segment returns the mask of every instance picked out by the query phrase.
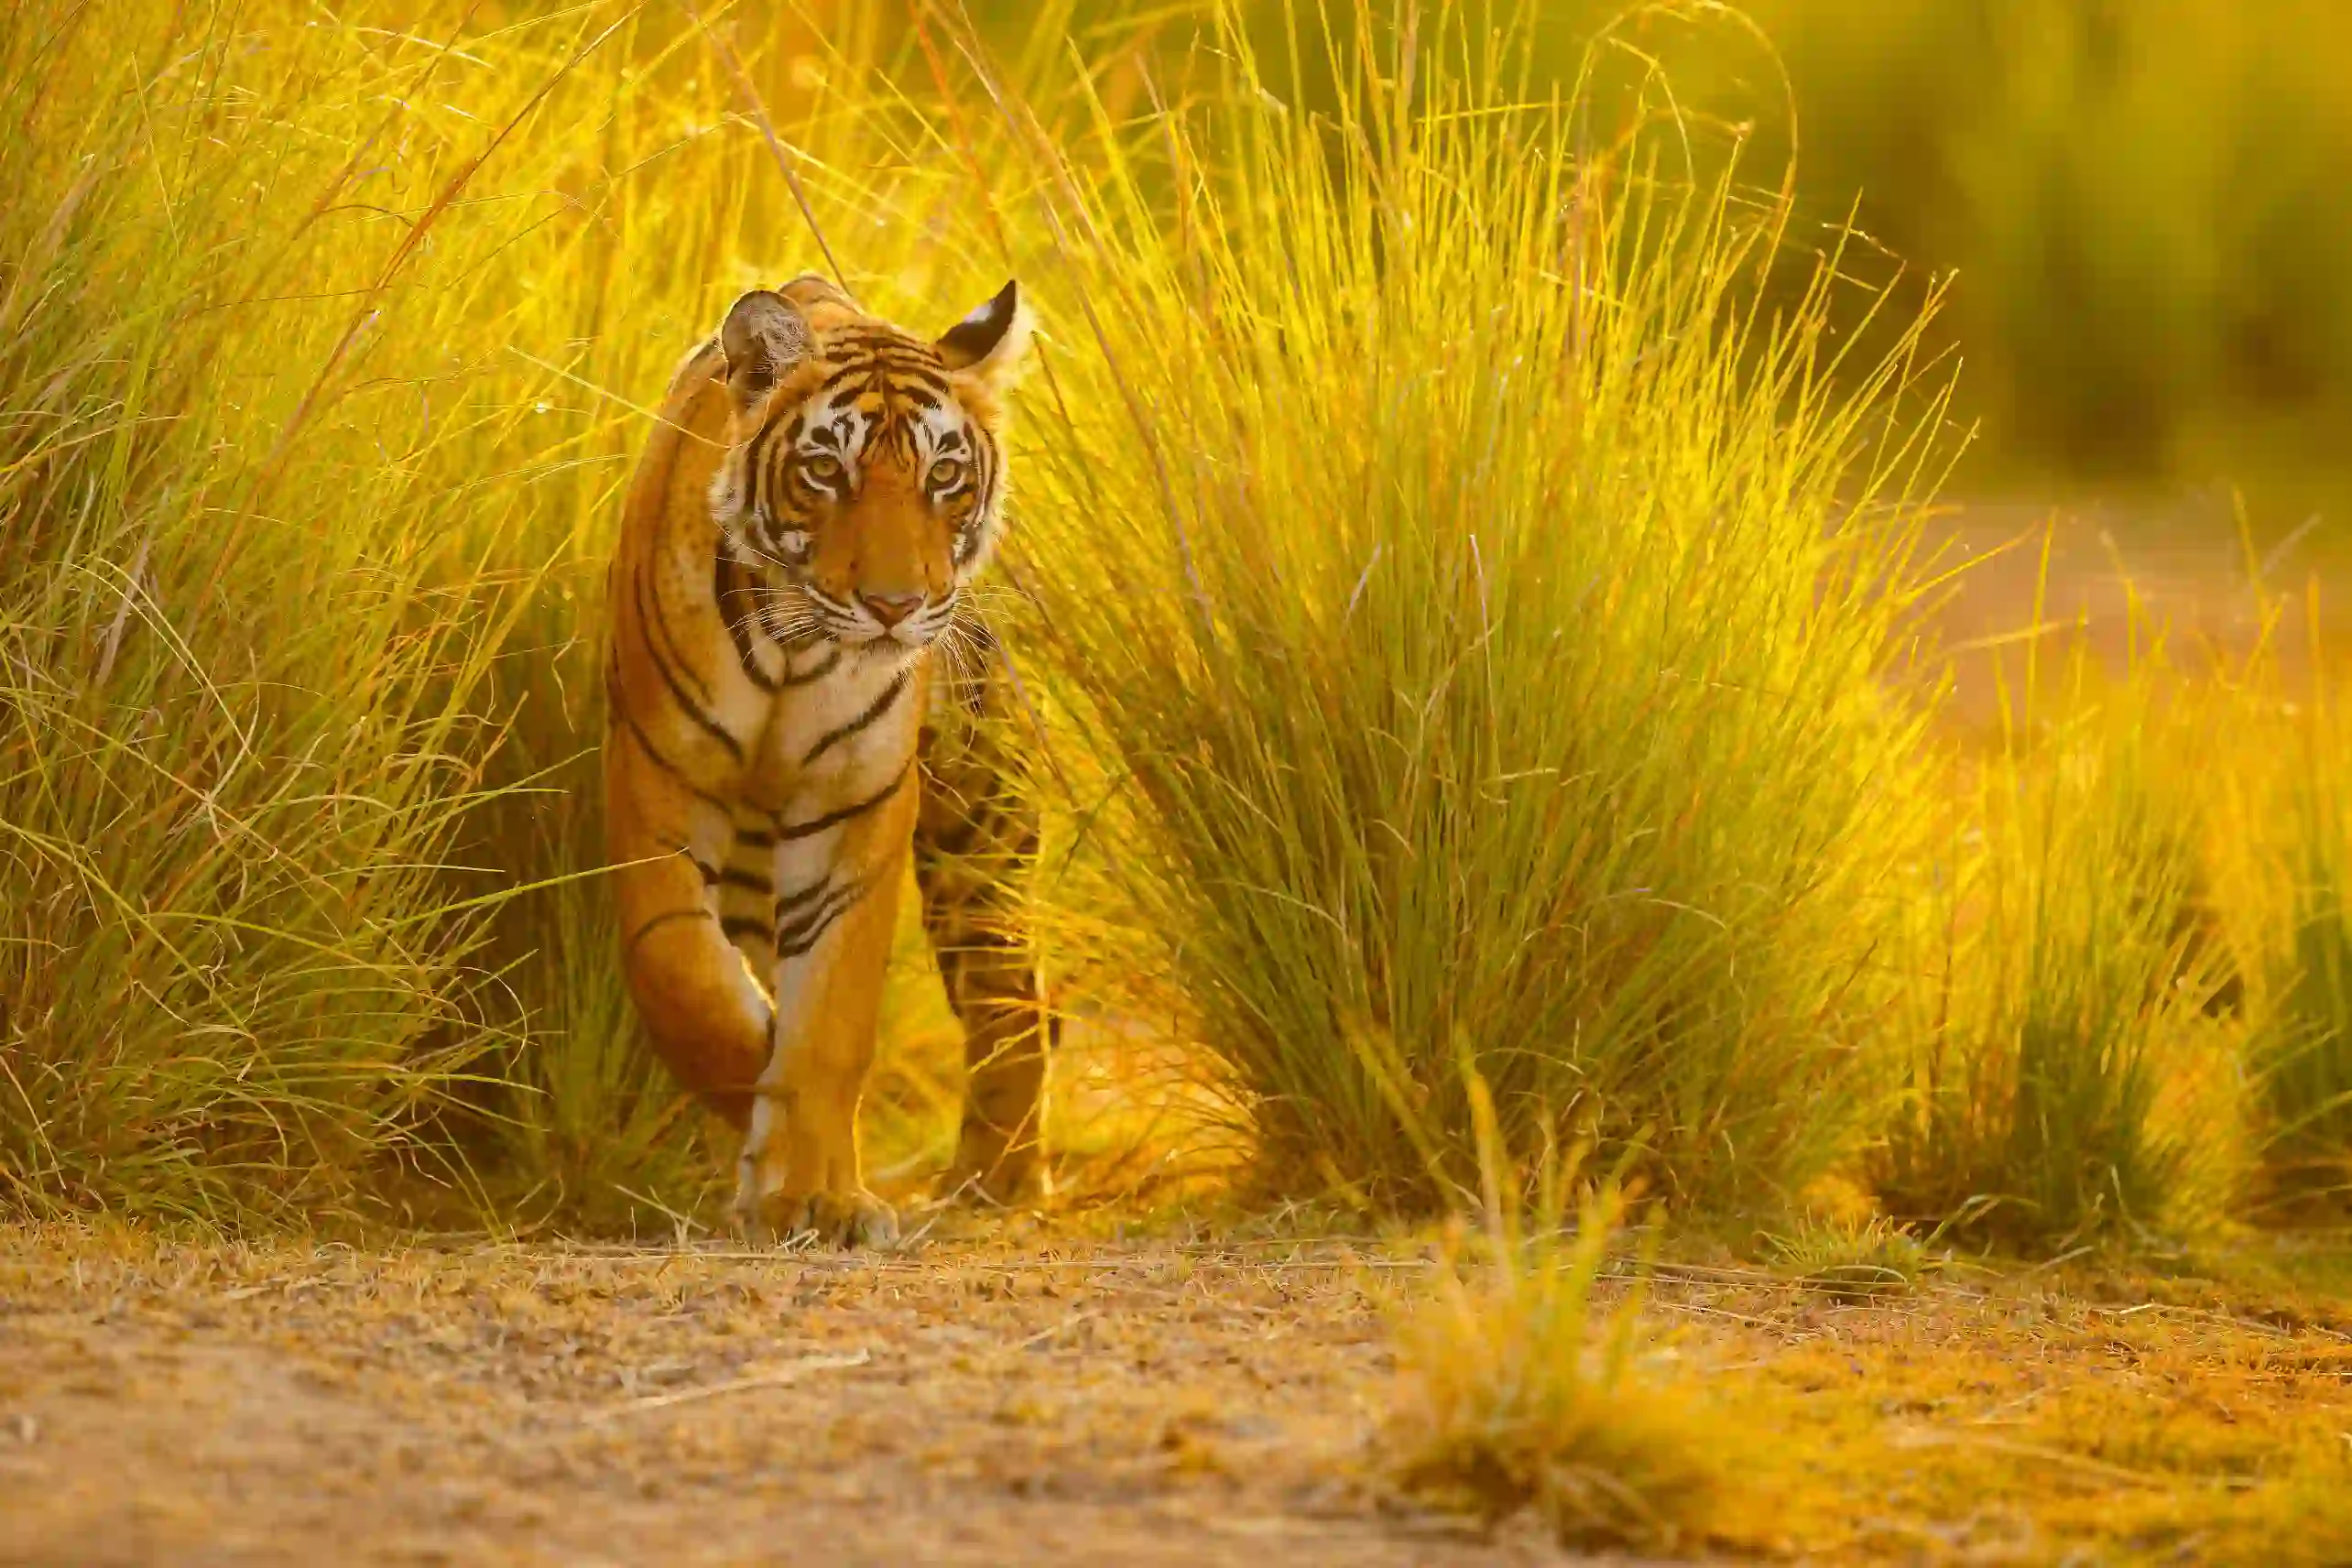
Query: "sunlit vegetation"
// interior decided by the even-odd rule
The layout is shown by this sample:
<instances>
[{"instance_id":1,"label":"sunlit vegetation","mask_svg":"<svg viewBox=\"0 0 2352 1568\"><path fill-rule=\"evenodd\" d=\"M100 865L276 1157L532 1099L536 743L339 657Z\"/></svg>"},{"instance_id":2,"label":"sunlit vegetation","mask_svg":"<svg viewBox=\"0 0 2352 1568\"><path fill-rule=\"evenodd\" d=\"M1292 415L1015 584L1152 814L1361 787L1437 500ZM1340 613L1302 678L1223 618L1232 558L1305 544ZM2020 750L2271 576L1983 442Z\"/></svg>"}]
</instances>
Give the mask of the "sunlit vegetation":
<instances>
[{"instance_id":1,"label":"sunlit vegetation","mask_svg":"<svg viewBox=\"0 0 2352 1568\"><path fill-rule=\"evenodd\" d=\"M1923 514L1957 445L1917 303L1849 280L1840 233L1800 221L1782 172L1686 114L1619 28L1541 96L1521 37L1443 15L1335 41L1223 20L1078 30L1075 57L1004 51L931 14L910 35L586 11L492 27L267 22L155 5L95 30L86 11L20 7L5 32L7 225L5 623L6 1008L0 1132L12 1202L257 1219L290 1210L668 1225L695 1214L712 1173L702 1126L632 1049L594 876L599 578L615 495L665 368L738 287L830 256L875 306L912 321L1016 272L1049 311L1047 365L1024 410L1019 543L992 599L1024 665L1057 843L1041 899L1077 1040L1160 1040L1195 1085L1181 1124L1238 1150L1259 1189L1404 1213L1448 1207L1473 1188L1468 1084L1488 1083L1510 1157L1581 1138L1691 1214L1788 1210L1825 1172L1864 1176L1898 1217L2033 1247L2216 1221L2292 1169L2326 1171L2347 1141L2336 722L2247 677L2219 699L2152 652L2118 683L2053 648L2001 745L1955 751L1928 737L1935 685L1916 637ZM893 1170L918 1171L953 1103L953 1031L910 962L882 1100ZM2220 810L2204 738L2235 724L2289 739L2299 767L2245 774L2277 809ZM1295 59L1328 49L1314 113L1284 101Z\"/></svg>"},{"instance_id":2,"label":"sunlit vegetation","mask_svg":"<svg viewBox=\"0 0 2352 1568\"><path fill-rule=\"evenodd\" d=\"M1454 1233L1435 1275L1397 1329L1402 1388L1382 1436L1388 1462L1405 1493L1496 1521L1532 1511L1563 1545L1588 1548L1637 1547L1668 1552L1708 1542L1731 1515L1741 1436L1719 1410L1706 1410L1690 1384L1661 1371L1639 1291L1608 1293L1604 1282L1628 1204L1616 1180L1595 1185L1571 1214L1559 1164L1548 1161L1537 1192L1524 1205L1504 1168L1490 1157L1475 1228ZM1493 1156L1492 1105L1473 1089Z\"/></svg>"},{"instance_id":3,"label":"sunlit vegetation","mask_svg":"<svg viewBox=\"0 0 2352 1568\"><path fill-rule=\"evenodd\" d=\"M2270 975L2272 1006L2254 1040L2250 1058L2265 1171L2274 1182L2270 1200L2303 1212L2336 1210L2352 1192L2352 815L2347 815L2344 781L2352 776L2352 739L2324 683L2309 716L2282 738L2285 757L2268 809L2281 844L2274 865L2285 889L2270 927L2271 945L2263 956Z\"/></svg>"},{"instance_id":4,"label":"sunlit vegetation","mask_svg":"<svg viewBox=\"0 0 2352 1568\"><path fill-rule=\"evenodd\" d=\"M1735 1417L1678 1381L1617 1256L1629 1192L1652 1236L1753 1247L1726 1287L1892 1313L1985 1258L2142 1259L2345 1213L2352 1176L2352 739L2316 650L2303 691L2265 640L2224 656L2134 611L2132 658L2103 669L2063 604L2024 608L1996 734L1952 734L1931 607L1953 570L1932 510L1983 409L2000 464L2161 476L2249 441L2292 463L2300 422L2352 401L2342 221L2281 197L2352 130L2298 74L2344 24L2294 5L2104 7L1976 6L2014 49L1958 50L1927 5L1640 5L1601 32L1574 8L1402 9L1327 24L1281 5L1054 6L521 7L24 2L0 16L0 1211L57 1228L97 1214L227 1232L470 1230L683 1237L721 1226L725 1141L643 1052L617 975L598 859L603 579L620 491L670 369L744 288L824 269L883 314L931 330L1016 275L1044 318L1042 364L1018 411L1014 542L985 600L1015 658L1049 839L1036 910L1065 1026L1052 1122L1066 1202L1127 1215L1181 1200L1382 1230L1469 1219L1398 1324L1403 1380L1377 1450L1386 1485L1493 1519L1529 1510L1573 1542L1703 1545L1726 1517ZM961 1046L909 916L866 1125L877 1179L916 1197L952 1149ZM2288 1464L2252 1458L2186 1530L2334 1518L2313 1422ZM2235 140L2138 166L2119 152L2179 82L2205 83ZM1984 75L1983 110L1876 103L1935 50ZM2107 1479L2201 1463L2124 1421ZM2134 283L2131 330L2043 287L2047 256L2075 289ZM1886 241L1976 270L1957 288L1889 260ZM1953 1295L1935 1309L1995 1340L1995 1307ZM1888 1383L1962 1397L1893 1349ZM1956 191L1968 245L1924 216Z\"/></svg>"}]
</instances>

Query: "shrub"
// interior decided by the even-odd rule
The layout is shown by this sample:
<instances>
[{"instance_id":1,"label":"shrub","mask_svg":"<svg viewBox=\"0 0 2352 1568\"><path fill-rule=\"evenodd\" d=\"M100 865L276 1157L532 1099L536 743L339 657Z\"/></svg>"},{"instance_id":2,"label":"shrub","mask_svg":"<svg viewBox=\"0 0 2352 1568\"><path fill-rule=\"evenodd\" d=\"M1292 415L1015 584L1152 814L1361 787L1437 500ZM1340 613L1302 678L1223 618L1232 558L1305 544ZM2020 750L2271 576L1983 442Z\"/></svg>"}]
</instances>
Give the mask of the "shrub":
<instances>
[{"instance_id":1,"label":"shrub","mask_svg":"<svg viewBox=\"0 0 2352 1568\"><path fill-rule=\"evenodd\" d=\"M2270 826L2289 888L2271 955L2270 1003L2253 1041L2250 1060L2267 1172L2278 1190L2271 1196L2294 1207L2318 1200L2342 1201L2352 1189L2352 827L2342 797L2351 751L2322 667L2313 703L2293 716Z\"/></svg>"},{"instance_id":2,"label":"shrub","mask_svg":"<svg viewBox=\"0 0 2352 1568\"><path fill-rule=\"evenodd\" d=\"M2210 1217L2226 1192L2228 1134L2236 1114L2228 1094L2236 1023L2216 1013L2229 966L2210 910L2202 839L2205 816L2188 749L2205 730L2193 695L2172 678L2159 646L2140 655L2124 681L2105 686L2079 640L2069 654L2059 695L2045 698L2030 670L2026 695L2009 711L2007 742L1972 765L1955 763L1965 783L1955 803L1948 850L1922 869L1913 938L1929 955L1910 995L1908 1080L1890 1135L1875 1157L1878 1191L1894 1214L2032 1249L2049 1250L2136 1227L2190 1224Z\"/></svg>"},{"instance_id":3,"label":"shrub","mask_svg":"<svg viewBox=\"0 0 2352 1568\"><path fill-rule=\"evenodd\" d=\"M1682 1202L1732 1206L1802 1185L1854 1136L1863 1043L1883 998L1871 954L1892 915L1883 887L1917 822L1915 726L1878 686L1901 621L1934 398L1907 358L1844 368L1858 396L1831 393L1834 257L1791 313L1766 320L1754 308L1785 212L1737 184L1678 181L1674 127L1647 121L1610 138L1572 103L1525 108L1510 52L1446 33L1404 67L1353 43L1335 119L1293 114L1266 85L1237 27L1225 32L1221 73L1133 136L1105 119L1089 148L1033 139L1068 311L1049 387L1031 403L1021 569L1040 608L1038 659L1115 796L1099 821L1138 924L1160 938L1221 1082L1249 1119L1271 1179L1411 1207L1471 1187L1464 1062L1495 1090L1505 1149L1523 1161L1548 1138L1588 1135Z\"/></svg>"}]
</instances>

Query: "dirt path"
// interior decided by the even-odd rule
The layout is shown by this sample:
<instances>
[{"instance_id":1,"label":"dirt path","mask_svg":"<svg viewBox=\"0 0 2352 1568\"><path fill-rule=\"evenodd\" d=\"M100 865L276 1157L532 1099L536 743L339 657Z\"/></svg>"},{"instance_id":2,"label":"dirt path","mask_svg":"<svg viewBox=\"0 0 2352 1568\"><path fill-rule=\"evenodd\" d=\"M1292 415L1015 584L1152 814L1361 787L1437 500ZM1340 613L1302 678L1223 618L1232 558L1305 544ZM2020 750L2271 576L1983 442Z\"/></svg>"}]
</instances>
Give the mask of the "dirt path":
<instances>
[{"instance_id":1,"label":"dirt path","mask_svg":"<svg viewBox=\"0 0 2352 1568\"><path fill-rule=\"evenodd\" d=\"M1334 1285L1334 1259L1307 1269L1236 1259L1202 1269L1180 1250L1009 1253L992 1247L896 1261L499 1250L361 1255L337 1249L116 1251L52 1235L14 1236L0 1271L0 1560L48 1563L376 1562L1242 1563L1266 1559L1383 1563L1522 1561L1526 1551L1475 1543L1455 1529L1388 1519L1358 1478L1365 1394L1386 1372L1381 1327L1361 1293Z\"/></svg>"},{"instance_id":2,"label":"dirt path","mask_svg":"<svg viewBox=\"0 0 2352 1568\"><path fill-rule=\"evenodd\" d=\"M284 1563L1490 1563L1559 1560L1530 1525L1488 1539L1389 1498L1366 1447L1394 1384L1377 1293L1421 1271L1410 1251L1364 1257L1327 1244L1122 1244L1001 1236L985 1225L909 1257L871 1258L492 1247L365 1252L289 1244L258 1248L59 1230L0 1230L0 1563L56 1564ZM1746 1498L1737 1552L1829 1562L2352 1563L2352 1327L2340 1282L2315 1299L2173 1281L1977 1279L1875 1302L1837 1300L1747 1270L1668 1269L1655 1307L1712 1400Z\"/></svg>"}]
</instances>

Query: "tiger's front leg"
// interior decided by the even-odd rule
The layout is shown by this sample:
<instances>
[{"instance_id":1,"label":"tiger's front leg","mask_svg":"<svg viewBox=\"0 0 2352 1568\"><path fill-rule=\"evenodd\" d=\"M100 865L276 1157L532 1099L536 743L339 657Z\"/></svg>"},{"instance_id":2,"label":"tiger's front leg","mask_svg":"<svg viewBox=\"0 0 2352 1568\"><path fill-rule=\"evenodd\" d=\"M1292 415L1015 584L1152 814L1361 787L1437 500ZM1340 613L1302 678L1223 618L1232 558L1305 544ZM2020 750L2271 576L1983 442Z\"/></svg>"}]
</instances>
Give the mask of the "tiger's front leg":
<instances>
[{"instance_id":1,"label":"tiger's front leg","mask_svg":"<svg viewBox=\"0 0 2352 1568\"><path fill-rule=\"evenodd\" d=\"M903 774L887 800L844 825L808 834L782 827L776 854L775 1005L771 1052L755 1092L751 1120L739 1164L736 1211L749 1238L764 1243L806 1236L832 1246L885 1245L898 1235L894 1213L865 1189L857 1142L857 1112L876 1050L882 993L918 799L911 779Z\"/></svg>"}]
</instances>

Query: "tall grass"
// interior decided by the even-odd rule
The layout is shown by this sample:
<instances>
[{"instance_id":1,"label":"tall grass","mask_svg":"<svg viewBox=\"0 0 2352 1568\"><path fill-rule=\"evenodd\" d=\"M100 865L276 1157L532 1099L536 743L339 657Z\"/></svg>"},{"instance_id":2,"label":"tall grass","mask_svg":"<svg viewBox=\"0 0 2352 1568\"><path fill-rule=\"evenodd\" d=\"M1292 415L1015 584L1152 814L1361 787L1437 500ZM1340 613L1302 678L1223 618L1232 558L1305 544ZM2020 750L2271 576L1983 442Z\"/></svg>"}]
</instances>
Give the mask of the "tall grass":
<instances>
[{"instance_id":1,"label":"tall grass","mask_svg":"<svg viewBox=\"0 0 2352 1568\"><path fill-rule=\"evenodd\" d=\"M1574 1134L1641 1165L1661 1190L1701 1206L1769 1200L1815 1175L1855 1135L1888 873L1916 830L1916 727L1876 686L1902 625L1919 493L1933 478L1935 394L1907 354L1848 370L1858 396L1827 390L1839 290L1834 256L1786 314L1759 310L1762 275L1786 237L1780 200L1730 181L1691 183L1674 123L1594 124L1576 99L1530 101L1509 27L1475 36L1440 10L1413 43L1338 45L1339 107L1329 122L1286 110L1230 13L1215 57L1139 135L1102 118L1094 164L1031 146L1058 245L1049 283L1076 301L1025 475L1028 583L1047 628L1038 650L1126 809L1105 813L1138 920L1162 938L1202 1036L1277 1181L1412 1206L1472 1190L1468 1081L1490 1083L1512 1157Z\"/></svg>"},{"instance_id":2,"label":"tall grass","mask_svg":"<svg viewBox=\"0 0 2352 1568\"><path fill-rule=\"evenodd\" d=\"M505 604L482 561L455 549L443 493L424 476L447 433L423 387L370 388L370 327L409 299L368 200L400 201L385 180L360 194L382 90L423 88L433 64L372 72L319 48L291 49L256 67L239 37L193 14L165 28L82 7L22 5L0 24L4 289L0 302L0 1171L15 1201L229 1215L348 1204L367 1161L408 1135L423 1105L478 1051L464 964L474 932L437 877L496 738L468 707L492 640L465 633L461 604L495 627ZM497 498L478 517L485 532L501 523Z\"/></svg>"},{"instance_id":3,"label":"tall grass","mask_svg":"<svg viewBox=\"0 0 2352 1568\"><path fill-rule=\"evenodd\" d=\"M2029 659L2026 691L2005 701L2006 740L1988 756L1954 767L1956 797L1944 845L1920 868L1912 951L1922 953L1901 1034L1911 1049L1901 1105L1876 1158L1879 1192L1895 1214L2035 1250L2212 1220L2229 1196L2238 1029L2218 1005L2231 969L2213 913L2205 846L2207 810L2193 758L2221 702L2201 697L2172 673L2160 640L2141 649L2120 680L2105 681L2079 639L2065 651L2048 691L2039 653Z\"/></svg>"},{"instance_id":4,"label":"tall grass","mask_svg":"<svg viewBox=\"0 0 2352 1568\"><path fill-rule=\"evenodd\" d=\"M2251 1067L2261 1127L2263 1162L2273 1190L2265 1196L2292 1213L2318 1201L2341 1207L2352 1192L2352 822L2343 798L2352 748L2322 662L2316 691L2285 737L2285 759L2270 796L2269 841L2284 874L2286 891L2270 954L2271 999L2253 1042Z\"/></svg>"},{"instance_id":5,"label":"tall grass","mask_svg":"<svg viewBox=\"0 0 2352 1568\"><path fill-rule=\"evenodd\" d=\"M1964 878L1954 1010L1906 1034L1936 991L1899 961L1922 916L1910 877L1943 830L1917 711L1887 677L1908 648L1920 510L1946 454L1918 317L1846 280L1852 251L1794 221L1789 186L1737 140L1712 147L1623 50L1556 92L1547 19L1505 5L1492 35L1410 8L1291 38L1238 3L1181 22L1149 7L981 8L979 38L932 8L904 27L873 6L737 16L596 4L526 16L359 0L339 9L26 0L0 23L0 1202L265 1222L444 1201L522 1222L619 1227L694 1212L713 1171L699 1116L637 1050L596 877L601 583L619 491L669 369L739 289L836 258L869 306L932 328L1017 273L1045 312L1046 360L1022 410L1015 538L991 605L1014 644L1052 800L1045 916L1101 1040L1164 1064L1163 1034L1191 1037L1269 1181L1414 1208L1474 1190L1473 1085L1489 1084L1508 1159L1582 1138L1688 1206L1770 1204L1873 1137L1889 1066L1927 1039L1989 1074L1913 1100L1898 1190L1937 1210L1997 1192L2053 1233L2155 1210L2196 1184L2162 1063L2211 1062L2183 937L2183 828L2158 761L2103 696L2059 745L2004 756L1964 804L1986 836ZM2273 953L2259 1116L2283 1160L2340 1142L2339 866L2325 751L2313 753L2302 912L2253 922ZM953 1034L909 946L876 1099L887 1164L916 1171L946 1146Z\"/></svg>"},{"instance_id":6,"label":"tall grass","mask_svg":"<svg viewBox=\"0 0 2352 1568\"><path fill-rule=\"evenodd\" d=\"M170 1210L244 1222L390 1198L387 1163L452 1187L466 1203L575 1196L583 1159L599 1204L671 1163L649 1128L684 1128L659 1080L622 1063L617 989L593 873L601 576L618 492L657 388L775 234L778 213L748 199L758 145L727 127L695 33L647 27L619 5L486 24L466 7L354 5L332 16L278 7L16 5L0 24L5 345L0 615L7 740L0 757L0 903L7 966L0 1044L0 1156L18 1201Z\"/></svg>"}]
</instances>

